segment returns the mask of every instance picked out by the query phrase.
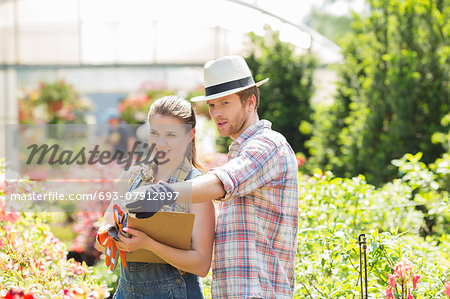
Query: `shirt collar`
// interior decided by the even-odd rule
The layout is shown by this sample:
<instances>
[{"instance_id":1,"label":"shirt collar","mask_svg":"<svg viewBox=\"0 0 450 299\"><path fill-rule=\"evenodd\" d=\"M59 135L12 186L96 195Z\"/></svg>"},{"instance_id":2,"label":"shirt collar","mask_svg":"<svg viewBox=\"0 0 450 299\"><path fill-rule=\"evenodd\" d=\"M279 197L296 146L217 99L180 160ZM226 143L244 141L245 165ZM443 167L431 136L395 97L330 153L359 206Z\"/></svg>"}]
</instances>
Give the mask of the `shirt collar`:
<instances>
[{"instance_id":1,"label":"shirt collar","mask_svg":"<svg viewBox=\"0 0 450 299\"><path fill-rule=\"evenodd\" d=\"M187 157L184 157L183 161L173 174L169 177L168 181L166 182L170 183L168 184L182 181L184 181L192 168L192 165Z\"/></svg>"},{"instance_id":2,"label":"shirt collar","mask_svg":"<svg viewBox=\"0 0 450 299\"><path fill-rule=\"evenodd\" d=\"M266 128L271 129L271 127L272 123L270 121L266 120L260 120L246 129L246 130L233 141L232 144L241 144L247 139L254 135L258 132Z\"/></svg>"}]
</instances>

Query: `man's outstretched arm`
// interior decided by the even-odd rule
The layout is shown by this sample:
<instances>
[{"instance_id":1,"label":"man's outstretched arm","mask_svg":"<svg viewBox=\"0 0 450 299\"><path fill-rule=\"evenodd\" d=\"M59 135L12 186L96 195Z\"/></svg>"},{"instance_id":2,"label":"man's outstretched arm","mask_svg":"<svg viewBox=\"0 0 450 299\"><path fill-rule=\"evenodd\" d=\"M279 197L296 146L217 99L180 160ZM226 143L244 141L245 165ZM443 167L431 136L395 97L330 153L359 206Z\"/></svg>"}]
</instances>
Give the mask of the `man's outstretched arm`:
<instances>
[{"instance_id":1,"label":"man's outstretched arm","mask_svg":"<svg viewBox=\"0 0 450 299\"><path fill-rule=\"evenodd\" d=\"M146 194L147 199L156 198L161 198L172 199L170 200L165 200L161 204L153 200L136 200L125 205L130 213L135 213L137 218L147 218L153 216L165 204L172 204L176 202L181 203L187 202L198 203L202 203L223 197L226 193L223 185L216 175L210 173L199 176L191 180L175 183L174 184L160 183L149 185L139 187L132 191L134 194ZM176 197L172 194L176 192ZM160 194L164 192L164 196Z\"/></svg>"},{"instance_id":2,"label":"man's outstretched arm","mask_svg":"<svg viewBox=\"0 0 450 299\"><path fill-rule=\"evenodd\" d=\"M223 197L226 193L223 185L216 175L209 173L199 176L191 180L175 183L171 185L178 194L177 202L185 202L200 203L209 201L217 199Z\"/></svg>"}]
</instances>

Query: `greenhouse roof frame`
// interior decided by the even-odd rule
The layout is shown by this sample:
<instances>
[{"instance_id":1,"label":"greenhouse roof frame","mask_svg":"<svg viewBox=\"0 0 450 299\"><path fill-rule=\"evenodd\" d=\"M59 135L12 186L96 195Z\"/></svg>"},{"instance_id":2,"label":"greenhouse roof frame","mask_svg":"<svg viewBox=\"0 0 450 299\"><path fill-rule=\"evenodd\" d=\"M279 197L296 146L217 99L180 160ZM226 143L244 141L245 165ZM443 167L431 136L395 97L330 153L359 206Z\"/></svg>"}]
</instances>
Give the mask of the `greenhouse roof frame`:
<instances>
[{"instance_id":1,"label":"greenhouse roof frame","mask_svg":"<svg viewBox=\"0 0 450 299\"><path fill-rule=\"evenodd\" d=\"M280 30L280 40L284 36L285 41L295 44L299 51L305 53L312 41L312 52L318 56L322 64L339 63L341 59L339 47L335 44L304 24L297 24L262 8L240 0L203 0L185 1L169 0L164 2L141 0L124 1L88 0L5 0L0 2L0 40L4 45L0 50L0 69L19 66L28 67L66 67L77 66L98 67L96 65L146 67L154 65L163 66L200 66L207 60L230 54L245 54L248 49L248 38L247 33L252 31L261 35L264 25L269 24L274 30ZM216 12L225 9L233 13L233 20ZM169 11L176 3L178 10L191 9L190 13L186 15L179 11ZM53 6L53 14L46 11L39 17L36 11L43 12L46 6ZM236 25L232 23L248 17L251 21ZM149 16L141 11L146 9L154 14ZM174 21L166 21L173 16ZM109 8L102 12L103 7Z\"/></svg>"}]
</instances>

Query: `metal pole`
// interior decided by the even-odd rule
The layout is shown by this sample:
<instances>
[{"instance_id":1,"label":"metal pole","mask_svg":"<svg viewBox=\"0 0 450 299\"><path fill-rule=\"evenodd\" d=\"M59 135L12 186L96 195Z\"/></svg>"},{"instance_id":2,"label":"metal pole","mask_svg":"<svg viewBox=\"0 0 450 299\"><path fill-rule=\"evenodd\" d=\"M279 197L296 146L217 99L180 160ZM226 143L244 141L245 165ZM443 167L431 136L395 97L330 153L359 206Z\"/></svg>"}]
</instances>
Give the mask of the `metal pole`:
<instances>
[{"instance_id":1,"label":"metal pole","mask_svg":"<svg viewBox=\"0 0 450 299\"><path fill-rule=\"evenodd\" d=\"M358 239L359 243L359 249L360 265L360 269L359 273L360 279L361 297L361 299L364 299L363 287L362 270L362 257L361 244L362 246L361 240L361 236L364 236L364 234L361 234Z\"/></svg>"},{"instance_id":2,"label":"metal pole","mask_svg":"<svg viewBox=\"0 0 450 299\"><path fill-rule=\"evenodd\" d=\"M282 17L260 7L259 7L257 1L254 5L247 2L240 0L226 0L234 3L254 9L279 20L284 23L291 25L299 29L304 32L308 33L317 42L326 48L331 49L335 51L340 51L340 47L332 41L326 38L322 35L310 27L302 23L294 23Z\"/></svg>"},{"instance_id":3,"label":"metal pole","mask_svg":"<svg viewBox=\"0 0 450 299\"><path fill-rule=\"evenodd\" d=\"M19 28L19 17L18 0L13 1L14 19L14 30L13 28L14 36L14 52L15 56L14 58L15 64L20 64L20 45L19 38L20 40L19 33L20 35Z\"/></svg>"},{"instance_id":4,"label":"metal pole","mask_svg":"<svg viewBox=\"0 0 450 299\"><path fill-rule=\"evenodd\" d=\"M364 260L365 278L365 299L368 299L368 283L367 270L367 266L366 249L367 249L366 238L364 234L363 237L363 242Z\"/></svg>"},{"instance_id":5,"label":"metal pole","mask_svg":"<svg viewBox=\"0 0 450 299\"><path fill-rule=\"evenodd\" d=\"M83 53L82 48L83 50L82 39L82 25L81 6L81 0L78 0L77 5L78 3L78 18L77 22L78 38L78 59L80 66L83 62Z\"/></svg>"},{"instance_id":6,"label":"metal pole","mask_svg":"<svg viewBox=\"0 0 450 299\"><path fill-rule=\"evenodd\" d=\"M360 234L358 238L359 243L360 255L360 270L359 272L360 276L360 280L361 286L360 285L361 291L361 299L368 299L368 292L367 287L368 289L367 269L367 265L366 248L367 250L366 239L365 234ZM364 253L364 263L363 265L362 256ZM364 269L364 285L363 282L363 267Z\"/></svg>"}]
</instances>

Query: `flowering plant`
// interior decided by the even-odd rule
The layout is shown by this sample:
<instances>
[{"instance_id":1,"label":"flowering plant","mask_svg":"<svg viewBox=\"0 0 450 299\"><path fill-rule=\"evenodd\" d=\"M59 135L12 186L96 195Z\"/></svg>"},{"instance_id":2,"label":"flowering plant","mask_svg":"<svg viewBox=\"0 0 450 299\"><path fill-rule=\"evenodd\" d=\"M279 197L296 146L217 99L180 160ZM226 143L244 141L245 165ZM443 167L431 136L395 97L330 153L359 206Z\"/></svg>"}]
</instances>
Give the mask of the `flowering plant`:
<instances>
[{"instance_id":1,"label":"flowering plant","mask_svg":"<svg viewBox=\"0 0 450 299\"><path fill-rule=\"evenodd\" d=\"M302 168L302 165L303 167L306 161L306 157L303 153L299 152L297 153L296 154L297 165L299 169Z\"/></svg>"},{"instance_id":2,"label":"flowering plant","mask_svg":"<svg viewBox=\"0 0 450 299\"><path fill-rule=\"evenodd\" d=\"M357 236L362 233L366 233L367 241L367 260L368 292L372 298L393 298L397 299L426 298L448 298L450 291L450 265L448 223L450 215L448 207L449 192L441 187L439 177L430 172L428 166L420 162L420 155L407 155L396 163L404 176L378 187L368 184L363 176L351 178L335 178L332 173L319 170L311 176L300 176L299 185L299 224L297 254L295 266L297 288L295 292L295 298L357 298L360 294L360 262ZM426 215L419 207L427 206ZM432 216L433 222L427 221Z\"/></svg>"},{"instance_id":3,"label":"flowering plant","mask_svg":"<svg viewBox=\"0 0 450 299\"><path fill-rule=\"evenodd\" d=\"M450 296L450 281L446 281L444 284L444 291L443 293L447 295L449 298Z\"/></svg>"},{"instance_id":4,"label":"flowering plant","mask_svg":"<svg viewBox=\"0 0 450 299\"><path fill-rule=\"evenodd\" d=\"M88 275L93 271L85 265L73 260L66 260L66 248L50 231L49 227L43 223L40 215L32 213L23 213L22 217L18 218L14 223L4 221L0 222L1 229L0 236L0 271L2 279L0 281L0 298L7 297L15 292L22 292L37 297L48 297L55 296L67 298L75 298L84 297L89 294L90 298L104 298L107 294L106 286L100 284L95 281L95 277Z\"/></svg>"},{"instance_id":5,"label":"flowering plant","mask_svg":"<svg viewBox=\"0 0 450 299\"><path fill-rule=\"evenodd\" d=\"M126 123L131 124L141 124L145 123L149 109L150 105L156 100L161 97L175 94L175 92L168 90L161 90L139 91L139 92L130 94L130 95L118 104L118 110L121 115L121 117Z\"/></svg>"},{"instance_id":6,"label":"flowering plant","mask_svg":"<svg viewBox=\"0 0 450 299\"><path fill-rule=\"evenodd\" d=\"M390 299L394 299L394 293L401 294L401 298L413 299L412 292L417 288L417 284L421 277L417 272L415 265L410 261L405 259L401 259L393 268L393 274L389 274L388 285L386 292L386 298ZM409 286L412 285L412 288Z\"/></svg>"},{"instance_id":7,"label":"flowering plant","mask_svg":"<svg viewBox=\"0 0 450 299\"><path fill-rule=\"evenodd\" d=\"M168 89L162 84L145 84L144 82L137 92L131 93L123 100L118 104L117 108L123 120L129 124L141 124L145 123L150 106L156 100L162 97L170 95L175 95L181 93L178 91ZM205 103L195 104L197 112L209 116L208 107ZM195 96L202 94L203 91L198 88L189 92L186 96L187 100Z\"/></svg>"},{"instance_id":8,"label":"flowering plant","mask_svg":"<svg viewBox=\"0 0 450 299\"><path fill-rule=\"evenodd\" d=\"M77 91L72 86L63 80L51 83L45 82L41 82L38 89L27 92L19 99L19 122L25 124L64 124L68 123L83 124L87 123L86 117L86 113L94 109L93 103L89 98L81 97Z\"/></svg>"},{"instance_id":9,"label":"flowering plant","mask_svg":"<svg viewBox=\"0 0 450 299\"><path fill-rule=\"evenodd\" d=\"M66 260L66 247L52 233L46 223L46 214L42 213L20 212L9 213L5 211L5 188L3 183L0 187L0 298L47 298L51 297L66 298L103 298L108 295L107 287L97 282L95 276L90 275L92 269L73 260ZM4 175L4 160L0 160L0 175ZM24 180L23 183L30 184Z\"/></svg>"}]
</instances>

